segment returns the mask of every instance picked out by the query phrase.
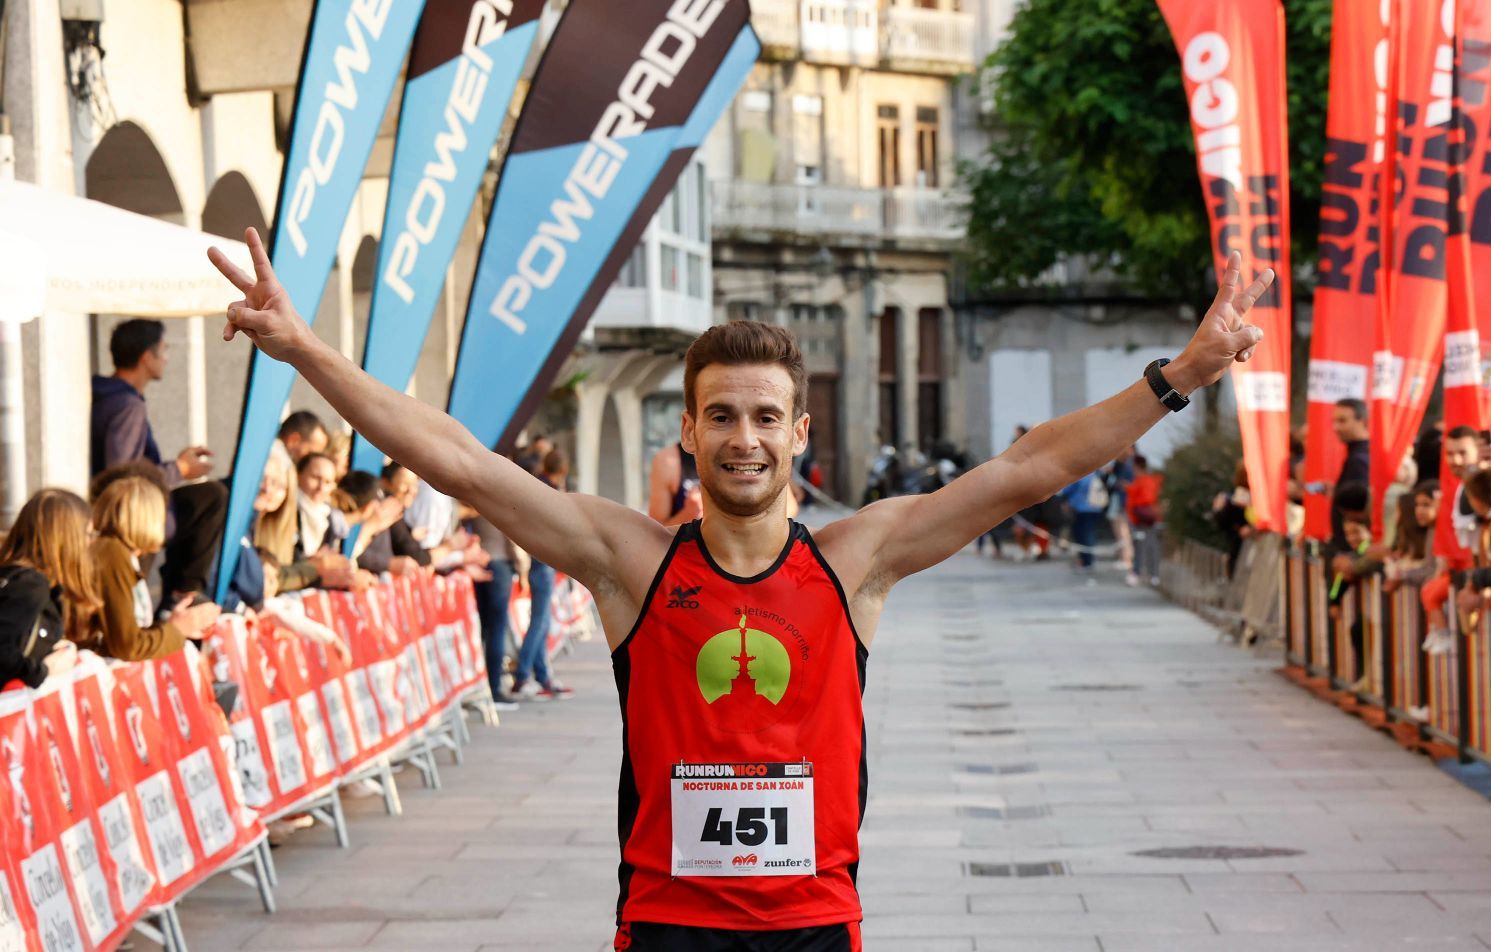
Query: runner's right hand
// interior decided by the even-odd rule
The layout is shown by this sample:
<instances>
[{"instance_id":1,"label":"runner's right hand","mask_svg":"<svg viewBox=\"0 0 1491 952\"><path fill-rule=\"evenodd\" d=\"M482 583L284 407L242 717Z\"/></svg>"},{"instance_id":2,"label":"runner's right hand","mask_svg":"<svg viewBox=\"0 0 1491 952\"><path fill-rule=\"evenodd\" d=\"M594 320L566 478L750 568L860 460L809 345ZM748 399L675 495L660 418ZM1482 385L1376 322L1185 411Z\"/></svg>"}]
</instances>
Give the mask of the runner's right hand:
<instances>
[{"instance_id":1,"label":"runner's right hand","mask_svg":"<svg viewBox=\"0 0 1491 952\"><path fill-rule=\"evenodd\" d=\"M228 322L223 331L224 341L231 341L237 333L242 332L269 357L288 362L312 338L309 327L295 310L287 294L276 278L263 244L256 230L249 227L244 235L254 266L255 275L250 277L234 265L223 252L215 247L208 250L209 258L219 271L245 295L244 299L230 304L227 310Z\"/></svg>"}]
</instances>

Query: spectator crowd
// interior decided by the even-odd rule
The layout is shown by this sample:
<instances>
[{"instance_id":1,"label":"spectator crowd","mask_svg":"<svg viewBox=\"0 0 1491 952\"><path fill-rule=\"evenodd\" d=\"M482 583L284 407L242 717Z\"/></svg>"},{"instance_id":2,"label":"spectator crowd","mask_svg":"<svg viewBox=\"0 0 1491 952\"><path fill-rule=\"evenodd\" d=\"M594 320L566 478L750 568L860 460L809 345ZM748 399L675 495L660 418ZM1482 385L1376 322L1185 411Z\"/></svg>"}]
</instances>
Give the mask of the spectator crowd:
<instances>
[{"instance_id":1,"label":"spectator crowd","mask_svg":"<svg viewBox=\"0 0 1491 952\"><path fill-rule=\"evenodd\" d=\"M530 558L467 504L441 494L394 460L375 473L349 470L350 433L333 431L311 411L294 411L284 419L259 482L251 524L239 544L239 558L221 605L214 600L228 501L227 480L213 477L214 459L207 447L193 446L164 458L150 424L145 390L167 372L168 350L161 321L137 319L117 324L110 338L113 374L93 377L88 499L58 487L39 490L28 500L0 544L0 689L40 685L46 677L72 668L79 648L128 662L163 657L206 635L222 612L273 613L283 629L347 652L333 631L307 618L291 593L308 588L360 590L388 575L465 572L475 583L491 691L498 705L568 697L572 693L550 672L546 648L554 570ZM569 478L566 457L550 440L535 436L514 457L520 465L561 491ZM531 619L519 649L509 628L509 603L515 577L532 595Z\"/></svg>"}]
</instances>

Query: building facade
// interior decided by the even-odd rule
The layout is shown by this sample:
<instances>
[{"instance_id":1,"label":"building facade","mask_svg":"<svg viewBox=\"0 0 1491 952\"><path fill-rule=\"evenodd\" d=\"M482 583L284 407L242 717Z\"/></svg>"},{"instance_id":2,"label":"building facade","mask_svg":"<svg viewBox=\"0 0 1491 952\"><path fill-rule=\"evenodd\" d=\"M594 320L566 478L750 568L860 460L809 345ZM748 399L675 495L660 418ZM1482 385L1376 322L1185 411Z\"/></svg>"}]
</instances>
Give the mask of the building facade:
<instances>
[{"instance_id":1,"label":"building facade","mask_svg":"<svg viewBox=\"0 0 1491 952\"><path fill-rule=\"evenodd\" d=\"M248 225L264 232L274 213L296 82L313 0L6 0L0 33L0 130L14 143L15 161L0 173L217 236L240 239ZM697 163L687 169L560 377L573 382L539 422L558 420L560 443L572 449L579 486L640 507L646 501L640 415L643 398L680 362L682 349L713 320L706 177ZM49 313L21 327L21 407L25 421L23 498L38 487L56 485L82 491L87 485L90 374L112 374L107 339L119 316ZM207 445L214 453L216 478L231 472L251 353L247 341L221 342L222 314L166 321L169 370L146 394L155 435L165 455L190 445ZM318 334L355 361L364 347L399 106L397 85L346 222L314 325ZM471 282L496 179L491 175L470 213L408 392L427 403L444 406L456 360ZM342 427L321 397L297 379L286 410L310 409ZM543 26L550 31L564 3L553 0ZM491 165L496 168L505 142L500 140ZM235 295L224 281L223 305Z\"/></svg>"},{"instance_id":2,"label":"building facade","mask_svg":"<svg viewBox=\"0 0 1491 952\"><path fill-rule=\"evenodd\" d=\"M954 179L956 89L975 68L975 14L948 0L908 2L873 0L754 0L753 13L764 55L705 149L712 182L716 320L744 318L772 321L798 332L808 362L814 451L829 490L843 500L857 500L863 491L866 466L881 445L925 449L942 440L963 444L965 402L953 353L953 323L948 297L949 273L963 230Z\"/></svg>"}]
</instances>

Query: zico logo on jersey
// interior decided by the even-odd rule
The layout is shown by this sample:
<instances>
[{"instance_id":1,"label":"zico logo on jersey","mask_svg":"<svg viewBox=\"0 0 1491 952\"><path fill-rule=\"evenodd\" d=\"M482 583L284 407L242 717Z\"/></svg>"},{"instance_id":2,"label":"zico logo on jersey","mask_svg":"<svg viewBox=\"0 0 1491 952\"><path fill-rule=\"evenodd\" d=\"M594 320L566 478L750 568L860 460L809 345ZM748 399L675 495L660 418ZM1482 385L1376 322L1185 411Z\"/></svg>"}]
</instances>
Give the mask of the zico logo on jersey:
<instances>
[{"instance_id":1,"label":"zico logo on jersey","mask_svg":"<svg viewBox=\"0 0 1491 952\"><path fill-rule=\"evenodd\" d=\"M700 603L692 597L702 592L703 585L690 588L686 588L677 585L670 594L666 607L671 608L682 608L695 609L699 608Z\"/></svg>"}]
</instances>

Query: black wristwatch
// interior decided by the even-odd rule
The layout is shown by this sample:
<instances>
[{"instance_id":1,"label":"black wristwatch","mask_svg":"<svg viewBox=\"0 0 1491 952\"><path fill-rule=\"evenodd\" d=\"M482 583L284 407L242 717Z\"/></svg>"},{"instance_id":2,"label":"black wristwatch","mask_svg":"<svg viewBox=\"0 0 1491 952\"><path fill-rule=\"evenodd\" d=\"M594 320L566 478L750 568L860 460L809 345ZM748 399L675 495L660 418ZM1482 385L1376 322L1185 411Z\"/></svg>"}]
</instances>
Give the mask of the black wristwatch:
<instances>
[{"instance_id":1,"label":"black wristwatch","mask_svg":"<svg viewBox=\"0 0 1491 952\"><path fill-rule=\"evenodd\" d=\"M1166 358L1161 358L1152 362L1145 368L1144 377L1162 404L1171 412L1178 412L1189 405L1189 399L1178 392L1169 384L1162 372L1162 368L1169 364L1170 360Z\"/></svg>"}]
</instances>

